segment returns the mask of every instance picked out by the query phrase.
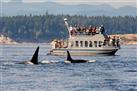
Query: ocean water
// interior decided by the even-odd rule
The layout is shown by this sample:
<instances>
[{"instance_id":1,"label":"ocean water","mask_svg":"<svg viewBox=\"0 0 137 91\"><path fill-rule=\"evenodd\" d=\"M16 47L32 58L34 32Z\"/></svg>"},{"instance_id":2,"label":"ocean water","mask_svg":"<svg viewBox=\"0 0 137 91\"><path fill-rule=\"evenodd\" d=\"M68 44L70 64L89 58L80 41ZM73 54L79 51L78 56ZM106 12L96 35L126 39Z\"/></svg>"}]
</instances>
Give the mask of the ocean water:
<instances>
[{"instance_id":1,"label":"ocean water","mask_svg":"<svg viewBox=\"0 0 137 91\"><path fill-rule=\"evenodd\" d=\"M56 56L46 55L50 49L50 45L48 44L18 44L16 45L0 45L0 91L137 91L137 45L133 45L123 46L121 48L116 54L115 56L73 56L73 58L78 59L83 59L96 60L96 62L94 63L89 63L71 64L67 64L63 62L63 61L67 60L65 56ZM33 53L38 45L40 46L39 61L47 60L50 61L58 61L57 63L51 64L30 65L20 64L17 63L24 61L31 59Z\"/></svg>"}]
</instances>

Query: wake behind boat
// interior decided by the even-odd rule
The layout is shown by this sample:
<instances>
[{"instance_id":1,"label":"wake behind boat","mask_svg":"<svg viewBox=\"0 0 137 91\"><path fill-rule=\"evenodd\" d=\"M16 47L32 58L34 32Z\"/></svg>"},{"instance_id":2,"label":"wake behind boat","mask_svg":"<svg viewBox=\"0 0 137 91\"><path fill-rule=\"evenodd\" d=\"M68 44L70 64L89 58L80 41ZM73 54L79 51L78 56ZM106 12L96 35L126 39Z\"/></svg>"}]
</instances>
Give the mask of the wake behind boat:
<instances>
[{"instance_id":1,"label":"wake behind boat","mask_svg":"<svg viewBox=\"0 0 137 91\"><path fill-rule=\"evenodd\" d=\"M105 33L105 29L103 25L99 26L101 27L97 27L89 26L88 28L86 27L77 26L73 27L69 26L69 25L66 18L64 20L69 33L69 37L68 40L65 41L61 40L56 40L52 41L51 46L52 44L52 48L50 52L51 55L55 55L62 56L60 55L64 56L67 55L66 52L67 49L71 54L72 55L79 55L77 56L81 55L84 56L101 55L113 55L118 51L116 50L120 49L119 37L115 37L115 36L112 38Z\"/></svg>"}]
</instances>

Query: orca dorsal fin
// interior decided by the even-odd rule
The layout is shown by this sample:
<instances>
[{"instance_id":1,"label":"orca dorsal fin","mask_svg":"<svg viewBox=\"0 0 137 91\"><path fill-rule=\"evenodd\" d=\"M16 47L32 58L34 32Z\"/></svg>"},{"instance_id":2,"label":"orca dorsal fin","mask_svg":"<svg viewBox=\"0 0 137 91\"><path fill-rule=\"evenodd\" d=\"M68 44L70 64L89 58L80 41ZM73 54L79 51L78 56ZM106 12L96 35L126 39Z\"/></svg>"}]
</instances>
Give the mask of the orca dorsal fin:
<instances>
[{"instance_id":1,"label":"orca dorsal fin","mask_svg":"<svg viewBox=\"0 0 137 91\"><path fill-rule=\"evenodd\" d=\"M72 59L69 51L67 49L67 61L72 61L74 59Z\"/></svg>"},{"instance_id":2,"label":"orca dorsal fin","mask_svg":"<svg viewBox=\"0 0 137 91\"><path fill-rule=\"evenodd\" d=\"M38 56L39 50L39 46L38 46L34 54L33 55L33 56L30 62L32 62L34 64L38 64Z\"/></svg>"}]
</instances>

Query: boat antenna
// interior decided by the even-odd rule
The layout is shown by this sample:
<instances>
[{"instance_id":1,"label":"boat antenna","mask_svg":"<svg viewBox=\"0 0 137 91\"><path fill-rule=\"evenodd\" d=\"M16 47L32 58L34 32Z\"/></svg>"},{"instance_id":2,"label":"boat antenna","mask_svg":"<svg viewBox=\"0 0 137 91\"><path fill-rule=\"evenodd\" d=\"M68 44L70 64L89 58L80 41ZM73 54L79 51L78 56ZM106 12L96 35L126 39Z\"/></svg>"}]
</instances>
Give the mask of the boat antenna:
<instances>
[{"instance_id":1,"label":"boat antenna","mask_svg":"<svg viewBox=\"0 0 137 91\"><path fill-rule=\"evenodd\" d=\"M71 27L70 27L68 23L68 19L66 18L64 18L64 21L69 33L69 37L71 37L70 30Z\"/></svg>"}]
</instances>

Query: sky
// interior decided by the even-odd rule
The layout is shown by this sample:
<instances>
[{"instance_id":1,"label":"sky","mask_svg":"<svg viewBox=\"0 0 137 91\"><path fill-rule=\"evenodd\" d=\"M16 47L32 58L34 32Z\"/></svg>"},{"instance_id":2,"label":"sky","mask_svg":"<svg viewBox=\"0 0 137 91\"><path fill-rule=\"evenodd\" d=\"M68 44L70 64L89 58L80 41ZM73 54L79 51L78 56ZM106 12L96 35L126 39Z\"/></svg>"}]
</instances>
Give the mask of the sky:
<instances>
[{"instance_id":1,"label":"sky","mask_svg":"<svg viewBox=\"0 0 137 91\"><path fill-rule=\"evenodd\" d=\"M12 1L17 2L22 1L26 3L36 2L34 3L41 2L55 2L63 4L87 4L94 5L107 4L113 6L111 7L115 7L128 6L126 5L131 6L137 7L137 0L2 0L0 1L8 2Z\"/></svg>"}]
</instances>

